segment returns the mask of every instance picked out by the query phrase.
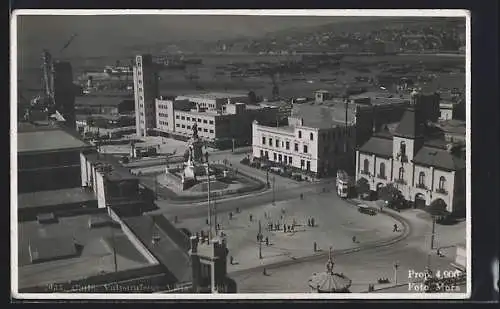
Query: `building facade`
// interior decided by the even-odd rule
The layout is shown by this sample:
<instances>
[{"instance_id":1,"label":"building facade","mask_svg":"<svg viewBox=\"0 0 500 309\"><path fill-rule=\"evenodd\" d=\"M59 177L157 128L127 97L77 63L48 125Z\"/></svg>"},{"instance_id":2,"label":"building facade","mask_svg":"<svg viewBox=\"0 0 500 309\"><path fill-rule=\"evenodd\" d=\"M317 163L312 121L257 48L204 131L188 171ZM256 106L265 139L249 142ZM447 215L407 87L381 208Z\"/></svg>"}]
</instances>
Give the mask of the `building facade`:
<instances>
[{"instance_id":1,"label":"building facade","mask_svg":"<svg viewBox=\"0 0 500 309\"><path fill-rule=\"evenodd\" d=\"M253 136L252 145L253 157L270 161L274 163L310 173L316 177L320 177L328 175L333 175L339 169L349 169L348 166L350 159L354 154L355 138L355 130L352 124L347 127L343 125L327 126L309 126L304 123L304 119L300 119L295 117L290 117L288 126L275 127L266 125L262 125L257 122L253 122Z\"/></svg>"},{"instance_id":2,"label":"building facade","mask_svg":"<svg viewBox=\"0 0 500 309\"><path fill-rule=\"evenodd\" d=\"M134 92L136 120L136 134L139 136L147 136L148 130L156 128L156 121L155 100L159 95L159 81L157 68L153 60L151 55L138 55L135 59L133 70L134 82Z\"/></svg>"},{"instance_id":3,"label":"building facade","mask_svg":"<svg viewBox=\"0 0 500 309\"><path fill-rule=\"evenodd\" d=\"M364 179L369 184L372 191L378 191L384 186L392 184L401 192L405 199L413 203L415 208L424 208L439 199L446 205L446 210L452 213L465 213L465 160L454 152L452 146L426 139L424 119L417 106L412 105L406 111L393 136L376 135L369 139L356 153L356 180Z\"/></svg>"},{"instance_id":4,"label":"building facade","mask_svg":"<svg viewBox=\"0 0 500 309\"><path fill-rule=\"evenodd\" d=\"M173 134L188 137L192 135L192 128L196 123L199 137L217 148L221 148L230 147L233 141L239 145L250 145L252 137L252 121L257 120L267 123L273 122L276 118L279 112L278 108L253 106L241 102L233 103L227 99L225 104L219 106L217 110L202 107L200 103L193 102L188 100L184 97L173 99L156 99L156 106L157 130L161 134Z\"/></svg>"}]
</instances>

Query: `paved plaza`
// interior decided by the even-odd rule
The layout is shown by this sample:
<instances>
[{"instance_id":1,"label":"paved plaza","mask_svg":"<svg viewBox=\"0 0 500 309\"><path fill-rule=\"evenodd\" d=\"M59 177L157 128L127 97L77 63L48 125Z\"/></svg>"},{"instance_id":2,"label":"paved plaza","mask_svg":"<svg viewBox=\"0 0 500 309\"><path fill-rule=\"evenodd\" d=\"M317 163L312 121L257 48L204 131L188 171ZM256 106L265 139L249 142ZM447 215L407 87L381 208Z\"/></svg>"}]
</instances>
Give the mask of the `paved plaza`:
<instances>
[{"instance_id":1,"label":"paved plaza","mask_svg":"<svg viewBox=\"0 0 500 309\"><path fill-rule=\"evenodd\" d=\"M373 216L360 213L345 201L340 199L333 193L314 195L309 195L302 200L297 199L262 205L258 208L243 210L239 213L232 211L232 220L228 212L218 212L217 217L217 222L220 226L220 230L227 235L228 247L234 259L233 265L228 265L229 272L252 268L264 265L314 255L314 243L316 241L318 252L326 252L331 245L337 250L347 249L383 240L388 240L398 236L400 232L393 232L393 225L400 223L391 217L381 214ZM206 217L180 220L177 226L186 228L195 233L201 231L207 232ZM263 235L262 250L262 261L258 256L258 246L257 237L260 221ZM293 231L283 232L283 224L291 226L295 222ZM280 226L278 230L268 230L268 223L273 223ZM308 226L308 221L314 217L314 227ZM268 246L265 241L266 236L270 242ZM356 244L352 241L356 236Z\"/></svg>"}]
</instances>

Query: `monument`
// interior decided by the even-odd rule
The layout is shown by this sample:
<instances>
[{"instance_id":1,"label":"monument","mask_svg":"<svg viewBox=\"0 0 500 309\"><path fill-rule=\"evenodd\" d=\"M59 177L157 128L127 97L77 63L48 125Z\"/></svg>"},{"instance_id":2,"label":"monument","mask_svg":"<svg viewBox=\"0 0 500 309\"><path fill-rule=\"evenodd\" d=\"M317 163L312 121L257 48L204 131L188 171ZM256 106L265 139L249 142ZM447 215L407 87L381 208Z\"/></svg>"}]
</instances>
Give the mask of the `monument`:
<instances>
[{"instance_id":1,"label":"monument","mask_svg":"<svg viewBox=\"0 0 500 309\"><path fill-rule=\"evenodd\" d=\"M192 128L193 132L191 137L188 142L187 156L187 160L184 164L184 168L183 172L181 176L182 180L182 184L183 190L188 188L197 183L197 176L206 175L206 168L203 164L203 154L202 150L203 144L198 135L197 124L194 124Z\"/></svg>"}]
</instances>

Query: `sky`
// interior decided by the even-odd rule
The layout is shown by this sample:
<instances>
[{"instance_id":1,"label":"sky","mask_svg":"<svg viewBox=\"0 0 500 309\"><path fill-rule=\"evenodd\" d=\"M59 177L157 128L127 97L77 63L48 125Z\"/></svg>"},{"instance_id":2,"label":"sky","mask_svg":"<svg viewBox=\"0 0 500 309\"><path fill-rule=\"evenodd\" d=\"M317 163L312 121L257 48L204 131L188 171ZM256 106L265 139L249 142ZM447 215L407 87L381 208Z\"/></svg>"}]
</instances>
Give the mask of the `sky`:
<instances>
[{"instance_id":1,"label":"sky","mask_svg":"<svg viewBox=\"0 0 500 309\"><path fill-rule=\"evenodd\" d=\"M26 62L32 59L39 61L39 56L44 47L54 52L59 51L73 33L79 34L65 52L65 56L82 56L89 57L116 54L125 46L151 44L179 40L206 40L213 41L244 36L260 36L270 32L299 27L305 27L345 21L345 17L275 16L181 16L168 15L93 16L20 16L18 20L18 55L24 57ZM356 19L361 17L350 17Z\"/></svg>"}]
</instances>

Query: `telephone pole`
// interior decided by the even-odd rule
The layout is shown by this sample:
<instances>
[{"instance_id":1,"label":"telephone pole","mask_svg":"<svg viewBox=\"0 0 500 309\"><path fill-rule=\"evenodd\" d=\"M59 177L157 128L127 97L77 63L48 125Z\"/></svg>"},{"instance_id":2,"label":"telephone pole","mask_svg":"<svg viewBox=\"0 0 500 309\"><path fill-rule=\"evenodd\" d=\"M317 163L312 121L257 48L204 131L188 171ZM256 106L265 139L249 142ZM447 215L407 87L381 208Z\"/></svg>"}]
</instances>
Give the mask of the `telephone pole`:
<instances>
[{"instance_id":1,"label":"telephone pole","mask_svg":"<svg viewBox=\"0 0 500 309\"><path fill-rule=\"evenodd\" d=\"M431 236L430 249L432 250L434 249L435 233L436 218L433 214L432 219L432 229Z\"/></svg>"}]
</instances>

